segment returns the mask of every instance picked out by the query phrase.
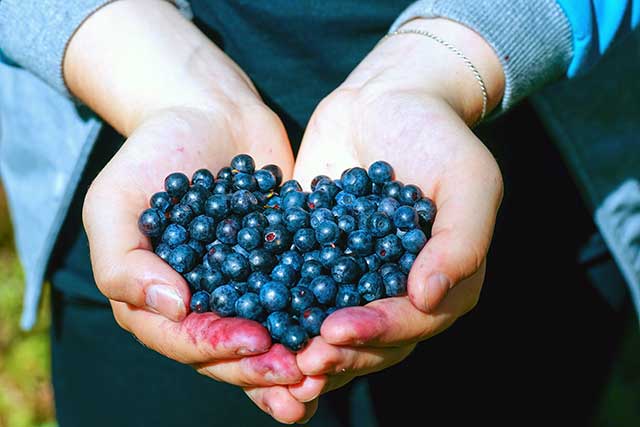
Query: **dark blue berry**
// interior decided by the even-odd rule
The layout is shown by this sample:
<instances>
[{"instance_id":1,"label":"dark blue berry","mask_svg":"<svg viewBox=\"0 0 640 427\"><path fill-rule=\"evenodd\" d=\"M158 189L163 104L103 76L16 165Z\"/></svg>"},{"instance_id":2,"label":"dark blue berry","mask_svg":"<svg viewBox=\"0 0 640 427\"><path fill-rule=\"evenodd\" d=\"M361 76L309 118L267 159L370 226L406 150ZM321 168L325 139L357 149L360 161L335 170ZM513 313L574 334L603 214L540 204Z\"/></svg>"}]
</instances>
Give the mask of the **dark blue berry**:
<instances>
[{"instance_id":1,"label":"dark blue berry","mask_svg":"<svg viewBox=\"0 0 640 427\"><path fill-rule=\"evenodd\" d=\"M381 212L377 212L370 216L368 223L371 233L376 237L383 237L388 234L392 234L396 232L396 228L392 220L386 213Z\"/></svg>"},{"instance_id":2,"label":"dark blue berry","mask_svg":"<svg viewBox=\"0 0 640 427\"><path fill-rule=\"evenodd\" d=\"M340 230L334 222L330 221L323 221L316 227L315 232L316 240L322 245L335 244L340 236Z\"/></svg>"},{"instance_id":3,"label":"dark blue berry","mask_svg":"<svg viewBox=\"0 0 640 427\"><path fill-rule=\"evenodd\" d=\"M255 170L255 163L252 157L246 154L239 154L232 158L230 165L232 170L249 174L253 174Z\"/></svg>"},{"instance_id":4,"label":"dark blue berry","mask_svg":"<svg viewBox=\"0 0 640 427\"><path fill-rule=\"evenodd\" d=\"M319 208L314 210L310 214L310 219L309 223L311 227L315 229L321 222L325 221L336 222L333 213L329 209L325 208Z\"/></svg>"},{"instance_id":5,"label":"dark blue berry","mask_svg":"<svg viewBox=\"0 0 640 427\"><path fill-rule=\"evenodd\" d=\"M255 191L251 193L255 196L255 197L257 201L258 207L262 207L266 205L268 199L266 194L259 191Z\"/></svg>"},{"instance_id":6,"label":"dark blue berry","mask_svg":"<svg viewBox=\"0 0 640 427\"><path fill-rule=\"evenodd\" d=\"M416 255L408 252L404 253L398 262L400 269L400 270L406 274L409 274L410 271L412 266L415 261L416 257Z\"/></svg>"},{"instance_id":7,"label":"dark blue berry","mask_svg":"<svg viewBox=\"0 0 640 427\"><path fill-rule=\"evenodd\" d=\"M208 251L206 257L210 266L222 265L221 264L228 255L234 252L231 247L227 245L220 243L216 243L208 247Z\"/></svg>"},{"instance_id":8,"label":"dark blue berry","mask_svg":"<svg viewBox=\"0 0 640 427\"><path fill-rule=\"evenodd\" d=\"M253 175L245 173L240 172L235 174L233 178L233 187L238 190L246 190L252 192L258 190L258 184L256 179Z\"/></svg>"},{"instance_id":9,"label":"dark blue berry","mask_svg":"<svg viewBox=\"0 0 640 427\"><path fill-rule=\"evenodd\" d=\"M260 230L256 228L244 228L238 231L237 240L238 244L244 249L250 251L256 248L261 244L262 234Z\"/></svg>"},{"instance_id":10,"label":"dark blue berry","mask_svg":"<svg viewBox=\"0 0 640 427\"><path fill-rule=\"evenodd\" d=\"M298 192L302 192L302 188L298 181L294 180L289 180L285 182L284 182L281 187L279 193L281 197L283 197L288 193L292 191Z\"/></svg>"},{"instance_id":11,"label":"dark blue berry","mask_svg":"<svg viewBox=\"0 0 640 427\"><path fill-rule=\"evenodd\" d=\"M171 267L175 270L180 273L184 273L189 271L193 269L197 262L197 255L195 251L189 246L185 244L182 244L173 249L169 257L168 262Z\"/></svg>"},{"instance_id":12,"label":"dark blue berry","mask_svg":"<svg viewBox=\"0 0 640 427\"><path fill-rule=\"evenodd\" d=\"M398 200L400 196L400 192L403 185L400 181L392 181L384 184L381 195L383 197L389 197Z\"/></svg>"},{"instance_id":13,"label":"dark blue berry","mask_svg":"<svg viewBox=\"0 0 640 427\"><path fill-rule=\"evenodd\" d=\"M375 195L380 195L382 194L382 190L384 186L384 184L378 183L372 183L371 193Z\"/></svg>"},{"instance_id":14,"label":"dark blue berry","mask_svg":"<svg viewBox=\"0 0 640 427\"><path fill-rule=\"evenodd\" d=\"M154 208L149 208L144 211L140 216L138 222L138 228L145 236L150 237L159 237L162 235L165 222L164 214L160 211Z\"/></svg>"},{"instance_id":15,"label":"dark blue berry","mask_svg":"<svg viewBox=\"0 0 640 427\"><path fill-rule=\"evenodd\" d=\"M198 291L192 295L190 303L190 308L192 312L199 313L203 313L209 311L210 300L210 296L208 292L204 291Z\"/></svg>"},{"instance_id":16,"label":"dark blue berry","mask_svg":"<svg viewBox=\"0 0 640 427\"><path fill-rule=\"evenodd\" d=\"M287 327L282 335L280 340L283 345L290 350L295 352L301 350L305 346L308 341L308 336L304 328L300 325L292 324Z\"/></svg>"},{"instance_id":17,"label":"dark blue berry","mask_svg":"<svg viewBox=\"0 0 640 427\"><path fill-rule=\"evenodd\" d=\"M345 191L341 191L335 196L335 200L337 204L338 205L350 209L352 208L353 204L357 198L355 195Z\"/></svg>"},{"instance_id":18,"label":"dark blue berry","mask_svg":"<svg viewBox=\"0 0 640 427\"><path fill-rule=\"evenodd\" d=\"M192 177L192 183L195 184L200 185L209 191L211 191L213 188L215 180L214 177L210 171L206 169L200 169L195 171Z\"/></svg>"},{"instance_id":19,"label":"dark blue berry","mask_svg":"<svg viewBox=\"0 0 640 427\"><path fill-rule=\"evenodd\" d=\"M312 210L316 209L325 208L331 208L331 198L327 192L317 190L313 192L308 195L306 200L308 208ZM330 216L333 217L333 215Z\"/></svg>"},{"instance_id":20,"label":"dark blue berry","mask_svg":"<svg viewBox=\"0 0 640 427\"><path fill-rule=\"evenodd\" d=\"M172 205L171 197L167 193L163 191L164 192L158 192L153 194L150 200L150 207L156 209L161 212L167 212Z\"/></svg>"},{"instance_id":21,"label":"dark blue berry","mask_svg":"<svg viewBox=\"0 0 640 427\"><path fill-rule=\"evenodd\" d=\"M332 201L335 197L341 190L334 182L323 182L317 186L315 190L316 191L325 192Z\"/></svg>"},{"instance_id":22,"label":"dark blue berry","mask_svg":"<svg viewBox=\"0 0 640 427\"><path fill-rule=\"evenodd\" d=\"M256 271L252 273L247 278L248 290L257 294L259 293L262 286L271 280L270 276L264 272L260 271Z\"/></svg>"},{"instance_id":23,"label":"dark blue berry","mask_svg":"<svg viewBox=\"0 0 640 427\"><path fill-rule=\"evenodd\" d=\"M350 233L347 239L347 245L352 251L358 255L362 256L371 255L374 251L374 240L373 236L369 231L363 230L357 230L351 233Z\"/></svg>"},{"instance_id":24,"label":"dark blue berry","mask_svg":"<svg viewBox=\"0 0 640 427\"><path fill-rule=\"evenodd\" d=\"M378 273L374 272L369 272L362 276L358 284L358 291L363 299L367 302L370 302L381 298L383 294L384 289L384 285L382 277Z\"/></svg>"},{"instance_id":25,"label":"dark blue berry","mask_svg":"<svg viewBox=\"0 0 640 427\"><path fill-rule=\"evenodd\" d=\"M294 269L295 271L300 272L301 269L304 262L304 260L302 256L299 252L294 250L284 252L281 256L280 263L284 265L288 265Z\"/></svg>"},{"instance_id":26,"label":"dark blue berry","mask_svg":"<svg viewBox=\"0 0 640 427\"><path fill-rule=\"evenodd\" d=\"M342 257L342 253L339 248L330 246L324 246L320 251L320 261L324 267L331 269L330 268L334 265L338 258Z\"/></svg>"},{"instance_id":27,"label":"dark blue berry","mask_svg":"<svg viewBox=\"0 0 640 427\"><path fill-rule=\"evenodd\" d=\"M192 220L189 226L189 234L193 240L194 239L204 242L210 242L214 240L215 234L215 224L213 219L209 217L204 215L200 215Z\"/></svg>"},{"instance_id":28,"label":"dark blue berry","mask_svg":"<svg viewBox=\"0 0 640 427\"><path fill-rule=\"evenodd\" d=\"M365 215L366 216L370 216L376 211L377 207L374 202L369 199L365 197L360 197L355 200L352 207L354 215L359 216Z\"/></svg>"},{"instance_id":29,"label":"dark blue berry","mask_svg":"<svg viewBox=\"0 0 640 427\"><path fill-rule=\"evenodd\" d=\"M339 218L345 215L350 215L352 211L348 207L339 205L335 205L332 209L332 212L335 218Z\"/></svg>"},{"instance_id":30,"label":"dark blue berry","mask_svg":"<svg viewBox=\"0 0 640 427\"><path fill-rule=\"evenodd\" d=\"M413 206L418 200L422 198L422 192L419 187L411 184L407 184L400 190L399 197L399 201L404 205L408 205Z\"/></svg>"},{"instance_id":31,"label":"dark blue berry","mask_svg":"<svg viewBox=\"0 0 640 427\"><path fill-rule=\"evenodd\" d=\"M359 167L353 167L355 168L348 169L342 174L341 181L343 190L358 196L362 196L370 193L371 187L371 181L368 176L367 171Z\"/></svg>"},{"instance_id":32,"label":"dark blue berry","mask_svg":"<svg viewBox=\"0 0 640 427\"><path fill-rule=\"evenodd\" d=\"M397 236L393 235L387 235L376 242L375 248L375 252L383 262L396 261L400 258L403 252L403 248L400 240Z\"/></svg>"},{"instance_id":33,"label":"dark blue berry","mask_svg":"<svg viewBox=\"0 0 640 427\"><path fill-rule=\"evenodd\" d=\"M301 277L309 277L313 278L318 276L318 275L322 274L323 269L323 265L319 261L315 260L309 260L304 262L301 269Z\"/></svg>"},{"instance_id":34,"label":"dark blue berry","mask_svg":"<svg viewBox=\"0 0 640 427\"><path fill-rule=\"evenodd\" d=\"M282 283L275 281L270 281L261 286L259 295L260 299L260 302L265 309L270 312L285 310L289 304L291 298L289 289Z\"/></svg>"},{"instance_id":35,"label":"dark blue berry","mask_svg":"<svg viewBox=\"0 0 640 427\"><path fill-rule=\"evenodd\" d=\"M195 215L201 215L204 211L204 205L210 194L205 188L200 185L195 184L184 195L181 200L181 203L189 206L193 210Z\"/></svg>"},{"instance_id":36,"label":"dark blue berry","mask_svg":"<svg viewBox=\"0 0 640 427\"><path fill-rule=\"evenodd\" d=\"M321 326L327 315L321 308L317 307L311 307L306 310L300 314L299 319L299 324L303 327L310 337L314 337L320 335Z\"/></svg>"},{"instance_id":37,"label":"dark blue berry","mask_svg":"<svg viewBox=\"0 0 640 427\"><path fill-rule=\"evenodd\" d=\"M201 290L201 283L202 275L205 269L201 266L203 265L199 265L187 273L183 275L185 279L188 283L189 287L192 292L196 291Z\"/></svg>"},{"instance_id":38,"label":"dark blue berry","mask_svg":"<svg viewBox=\"0 0 640 427\"><path fill-rule=\"evenodd\" d=\"M307 252L313 250L317 244L316 233L313 229L309 228L303 228L296 231L293 238L293 243L297 249L301 252Z\"/></svg>"},{"instance_id":39,"label":"dark blue berry","mask_svg":"<svg viewBox=\"0 0 640 427\"><path fill-rule=\"evenodd\" d=\"M333 279L338 283L356 283L359 277L362 272L360 267L357 262L353 259L347 256L343 256L336 261L331 270Z\"/></svg>"},{"instance_id":40,"label":"dark blue berry","mask_svg":"<svg viewBox=\"0 0 640 427\"><path fill-rule=\"evenodd\" d=\"M298 274L291 266L282 264L277 264L271 272L271 276L272 280L285 284L289 289L295 285L298 275Z\"/></svg>"},{"instance_id":41,"label":"dark blue berry","mask_svg":"<svg viewBox=\"0 0 640 427\"><path fill-rule=\"evenodd\" d=\"M268 225L271 226L284 225L283 212L277 209L267 209L263 212L268 222Z\"/></svg>"},{"instance_id":42,"label":"dark blue berry","mask_svg":"<svg viewBox=\"0 0 640 427\"><path fill-rule=\"evenodd\" d=\"M259 169L254 174L254 178L260 191L264 192L268 192L272 190L276 187L277 183L276 182L276 178L272 172L268 170L264 169Z\"/></svg>"},{"instance_id":43,"label":"dark blue berry","mask_svg":"<svg viewBox=\"0 0 640 427\"><path fill-rule=\"evenodd\" d=\"M199 256L201 256L206 252L206 248L204 243L200 241L193 239L189 239L191 240L187 241L187 245L191 247Z\"/></svg>"},{"instance_id":44,"label":"dark blue berry","mask_svg":"<svg viewBox=\"0 0 640 427\"><path fill-rule=\"evenodd\" d=\"M266 206L270 208L277 209L281 209L282 202L282 198L274 194L275 195L271 195L268 199L266 203Z\"/></svg>"},{"instance_id":45,"label":"dark blue berry","mask_svg":"<svg viewBox=\"0 0 640 427\"><path fill-rule=\"evenodd\" d=\"M302 286L296 286L291 289L291 298L290 307L293 312L300 313L309 308L314 304L315 300L313 292L309 288Z\"/></svg>"},{"instance_id":46,"label":"dark blue berry","mask_svg":"<svg viewBox=\"0 0 640 427\"><path fill-rule=\"evenodd\" d=\"M378 255L374 253L364 258L366 264L369 271L377 271L380 267L382 265L382 261Z\"/></svg>"},{"instance_id":47,"label":"dark blue berry","mask_svg":"<svg viewBox=\"0 0 640 427\"><path fill-rule=\"evenodd\" d=\"M238 190L231 196L230 203L230 208L232 212L243 215L247 214L255 210L258 206L258 202L255 196L250 191L244 190Z\"/></svg>"},{"instance_id":48,"label":"dark blue berry","mask_svg":"<svg viewBox=\"0 0 640 427\"><path fill-rule=\"evenodd\" d=\"M169 196L176 199L180 199L189 189L189 181L188 177L184 173L176 172L169 175L165 178L164 184L165 190Z\"/></svg>"},{"instance_id":49,"label":"dark blue berry","mask_svg":"<svg viewBox=\"0 0 640 427\"><path fill-rule=\"evenodd\" d=\"M312 260L320 262L320 251L318 250L314 250L304 253L303 252L303 256L306 263L306 261Z\"/></svg>"},{"instance_id":50,"label":"dark blue berry","mask_svg":"<svg viewBox=\"0 0 640 427\"><path fill-rule=\"evenodd\" d=\"M263 239L263 247L269 251L278 254L282 253L291 247L292 239L291 233L282 226L277 225L268 227L265 229Z\"/></svg>"},{"instance_id":51,"label":"dark blue berry","mask_svg":"<svg viewBox=\"0 0 640 427\"><path fill-rule=\"evenodd\" d=\"M191 221L195 216L193 209L190 206L180 203L172 207L170 211L169 216L169 221L173 223L178 224L184 227L188 227L188 226Z\"/></svg>"},{"instance_id":52,"label":"dark blue berry","mask_svg":"<svg viewBox=\"0 0 640 427\"><path fill-rule=\"evenodd\" d=\"M224 277L222 273L219 269L215 268L204 268L201 274L200 284L202 289L207 291L211 293L215 289L220 286L224 284Z\"/></svg>"},{"instance_id":53,"label":"dark blue berry","mask_svg":"<svg viewBox=\"0 0 640 427\"><path fill-rule=\"evenodd\" d=\"M285 227L291 232L294 232L302 228L309 226L309 213L301 208L291 208L286 210L283 217Z\"/></svg>"},{"instance_id":54,"label":"dark blue berry","mask_svg":"<svg viewBox=\"0 0 640 427\"><path fill-rule=\"evenodd\" d=\"M231 191L232 185L230 180L226 180L218 179L215 183L212 190L212 194L221 194L223 195L228 193Z\"/></svg>"},{"instance_id":55,"label":"dark blue berry","mask_svg":"<svg viewBox=\"0 0 640 427\"><path fill-rule=\"evenodd\" d=\"M322 304L328 305L332 305L334 301L338 286L333 278L325 275L319 275L314 277L309 287L313 293L317 301Z\"/></svg>"},{"instance_id":56,"label":"dark blue berry","mask_svg":"<svg viewBox=\"0 0 640 427\"><path fill-rule=\"evenodd\" d=\"M398 207L400 207L400 202L394 198L390 197L385 197L379 202L378 207L378 211L385 214L391 218L395 212Z\"/></svg>"},{"instance_id":57,"label":"dark blue berry","mask_svg":"<svg viewBox=\"0 0 640 427\"><path fill-rule=\"evenodd\" d=\"M257 228L263 231L269 224L268 220L263 213L257 211L248 214L243 218L242 225L243 228Z\"/></svg>"},{"instance_id":58,"label":"dark blue berry","mask_svg":"<svg viewBox=\"0 0 640 427\"><path fill-rule=\"evenodd\" d=\"M357 225L356 221L354 217L350 215L344 215L339 218L338 223L338 227L347 234L348 234L355 230L357 226Z\"/></svg>"},{"instance_id":59,"label":"dark blue berry","mask_svg":"<svg viewBox=\"0 0 640 427\"><path fill-rule=\"evenodd\" d=\"M227 317L235 315L235 305L240 296L237 290L231 285L222 285L214 290L211 294L210 305L211 310L222 317Z\"/></svg>"},{"instance_id":60,"label":"dark blue berry","mask_svg":"<svg viewBox=\"0 0 640 427\"><path fill-rule=\"evenodd\" d=\"M409 231L403 236L401 240L403 246L406 251L416 254L420 252L427 242L427 238L423 231L419 229L414 229Z\"/></svg>"},{"instance_id":61,"label":"dark blue berry","mask_svg":"<svg viewBox=\"0 0 640 427\"><path fill-rule=\"evenodd\" d=\"M275 178L276 182L275 187L279 186L282 182L283 177L283 173L280 167L276 165L272 164L270 164L262 167L261 169L266 170L272 173Z\"/></svg>"},{"instance_id":62,"label":"dark blue berry","mask_svg":"<svg viewBox=\"0 0 640 427\"><path fill-rule=\"evenodd\" d=\"M315 191L318 185L322 183L329 182L331 182L331 178L325 175L319 175L314 177L311 181L311 185L310 186L312 191Z\"/></svg>"},{"instance_id":63,"label":"dark blue berry","mask_svg":"<svg viewBox=\"0 0 640 427\"><path fill-rule=\"evenodd\" d=\"M427 223L432 223L435 218L437 210L435 205L433 201L427 197L423 197L419 200L414 203L414 209L418 212L419 216Z\"/></svg>"},{"instance_id":64,"label":"dark blue berry","mask_svg":"<svg viewBox=\"0 0 640 427\"><path fill-rule=\"evenodd\" d=\"M168 245L169 247L174 248L179 245L187 242L188 238L187 230L180 225L176 224L169 224L162 235L162 242Z\"/></svg>"},{"instance_id":65,"label":"dark blue berry","mask_svg":"<svg viewBox=\"0 0 640 427\"><path fill-rule=\"evenodd\" d=\"M251 251L249 255L248 260L251 266L252 271L270 272L273 267L277 264L277 259L275 255L271 252L267 250L262 248L258 248Z\"/></svg>"},{"instance_id":66,"label":"dark blue berry","mask_svg":"<svg viewBox=\"0 0 640 427\"><path fill-rule=\"evenodd\" d=\"M246 250L241 246L237 244L238 245L233 246L233 250L234 252L243 256L246 258L248 258L250 254L250 252Z\"/></svg>"},{"instance_id":67,"label":"dark blue berry","mask_svg":"<svg viewBox=\"0 0 640 427\"><path fill-rule=\"evenodd\" d=\"M360 301L361 297L358 291L356 286L351 284L339 286L336 296L335 301L335 306L339 308L347 307L356 306L360 305Z\"/></svg>"},{"instance_id":68,"label":"dark blue berry","mask_svg":"<svg viewBox=\"0 0 640 427\"><path fill-rule=\"evenodd\" d=\"M406 295L407 287L407 276L401 272L397 271L395 272L391 272L383 276L383 280L386 294L389 297L399 296Z\"/></svg>"},{"instance_id":69,"label":"dark blue berry","mask_svg":"<svg viewBox=\"0 0 640 427\"><path fill-rule=\"evenodd\" d=\"M235 309L237 316L248 319L253 320L260 321L263 317L264 311L260 302L259 297L256 293L248 292L243 295L237 300L235 305Z\"/></svg>"},{"instance_id":70,"label":"dark blue berry","mask_svg":"<svg viewBox=\"0 0 640 427\"><path fill-rule=\"evenodd\" d=\"M292 208L305 208L306 197L307 197L305 193L296 191L289 191L286 195L282 196L282 200L281 207L285 211Z\"/></svg>"},{"instance_id":71,"label":"dark blue berry","mask_svg":"<svg viewBox=\"0 0 640 427\"><path fill-rule=\"evenodd\" d=\"M293 320L290 314L286 312L282 311L277 311L270 313L266 320L266 327L270 334L272 338L278 341L282 339L285 331L289 326L293 324Z\"/></svg>"},{"instance_id":72,"label":"dark blue berry","mask_svg":"<svg viewBox=\"0 0 640 427\"><path fill-rule=\"evenodd\" d=\"M222 263L221 267L222 273L233 280L245 280L249 275L251 271L249 262L245 257L239 254L235 253L231 253L226 257Z\"/></svg>"},{"instance_id":73,"label":"dark blue berry","mask_svg":"<svg viewBox=\"0 0 640 427\"><path fill-rule=\"evenodd\" d=\"M370 165L368 171L368 175L373 183L384 183L393 180L394 176L394 172L392 166L388 163L384 161L377 161Z\"/></svg>"},{"instance_id":74,"label":"dark blue berry","mask_svg":"<svg viewBox=\"0 0 640 427\"><path fill-rule=\"evenodd\" d=\"M206 215L217 220L220 220L224 218L228 215L230 211L229 202L229 197L224 194L214 194L208 198L205 202L204 207L204 211Z\"/></svg>"},{"instance_id":75,"label":"dark blue berry","mask_svg":"<svg viewBox=\"0 0 640 427\"><path fill-rule=\"evenodd\" d=\"M400 268L397 264L393 263L384 263L378 270L378 271L383 278L388 274L392 272L396 272L400 271Z\"/></svg>"},{"instance_id":76,"label":"dark blue berry","mask_svg":"<svg viewBox=\"0 0 640 427\"><path fill-rule=\"evenodd\" d=\"M229 218L223 220L217 225L216 232L216 236L219 241L226 244L233 245L237 244L237 234L239 230L235 221Z\"/></svg>"},{"instance_id":77,"label":"dark blue berry","mask_svg":"<svg viewBox=\"0 0 640 427\"><path fill-rule=\"evenodd\" d=\"M409 206L401 206L394 212L393 219L394 223L399 229L406 230L412 229L418 227L418 217L417 213L413 207Z\"/></svg>"},{"instance_id":78,"label":"dark blue berry","mask_svg":"<svg viewBox=\"0 0 640 427\"><path fill-rule=\"evenodd\" d=\"M168 245L164 243L160 243L155 249L155 253L162 259L166 262L168 262L169 257L171 253L171 249Z\"/></svg>"},{"instance_id":79,"label":"dark blue berry","mask_svg":"<svg viewBox=\"0 0 640 427\"><path fill-rule=\"evenodd\" d=\"M218 172L216 176L217 179L227 181L231 181L233 177L233 172L231 168L232 167L222 167Z\"/></svg>"},{"instance_id":80,"label":"dark blue berry","mask_svg":"<svg viewBox=\"0 0 640 427\"><path fill-rule=\"evenodd\" d=\"M248 286L247 282L236 281L232 281L228 284L233 286L239 294L239 295L243 295L248 292Z\"/></svg>"}]
</instances>

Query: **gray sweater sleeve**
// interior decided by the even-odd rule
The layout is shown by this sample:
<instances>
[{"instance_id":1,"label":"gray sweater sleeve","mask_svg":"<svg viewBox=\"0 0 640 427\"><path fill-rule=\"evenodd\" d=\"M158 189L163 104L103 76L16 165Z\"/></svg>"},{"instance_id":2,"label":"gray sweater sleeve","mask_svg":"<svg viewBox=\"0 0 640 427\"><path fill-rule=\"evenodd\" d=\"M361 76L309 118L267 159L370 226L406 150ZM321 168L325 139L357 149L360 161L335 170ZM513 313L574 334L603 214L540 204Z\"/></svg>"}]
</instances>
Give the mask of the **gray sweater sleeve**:
<instances>
[{"instance_id":1,"label":"gray sweater sleeve","mask_svg":"<svg viewBox=\"0 0 640 427\"><path fill-rule=\"evenodd\" d=\"M0 0L0 49L5 55L24 68L30 71L42 79L62 94L69 95L62 74L62 64L68 42L83 22L95 12L106 5L117 0ZM185 0L175 0L171 3L176 4L185 16L189 17L189 3Z\"/></svg>"},{"instance_id":2,"label":"gray sweater sleeve","mask_svg":"<svg viewBox=\"0 0 640 427\"><path fill-rule=\"evenodd\" d=\"M569 21L555 0L421 0L414 3L399 16L392 26L392 31L412 19L421 17L426 18L443 17L460 23L472 29L482 36L493 48L502 63L506 79L505 92L501 105L497 112L507 109L536 90L566 73L573 56L572 32Z\"/></svg>"}]
</instances>

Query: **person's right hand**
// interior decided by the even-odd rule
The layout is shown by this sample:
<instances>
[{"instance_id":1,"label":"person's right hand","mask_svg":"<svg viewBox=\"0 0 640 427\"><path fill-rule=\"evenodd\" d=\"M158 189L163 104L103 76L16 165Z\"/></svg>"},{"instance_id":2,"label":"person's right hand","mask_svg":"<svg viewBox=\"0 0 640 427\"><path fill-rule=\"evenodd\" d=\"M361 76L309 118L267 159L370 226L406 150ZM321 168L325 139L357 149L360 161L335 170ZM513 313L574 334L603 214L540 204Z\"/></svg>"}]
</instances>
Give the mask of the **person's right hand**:
<instances>
[{"instance_id":1,"label":"person's right hand","mask_svg":"<svg viewBox=\"0 0 640 427\"><path fill-rule=\"evenodd\" d=\"M305 382L293 355L279 345L272 346L268 332L259 323L237 318L220 318L214 314L188 314L189 289L183 277L153 253L150 241L137 229L137 221L153 193L161 190L165 176L178 170L190 176L195 170L205 167L215 173L238 153L248 153L254 157L258 167L273 162L281 167L286 180L292 175L293 158L283 125L274 113L264 105L252 83L238 66L177 12L169 3L149 0L123 0L106 6L86 20L69 43L64 62L64 78L71 91L128 139L90 186L83 208L83 219L89 242L93 271L98 288L110 299L116 321L143 344L176 361L191 365L204 375L243 387L253 401L279 421L292 422L308 418L315 410L317 402L299 403L289 392L286 386ZM111 31L116 24L120 31Z\"/></svg>"}]
</instances>

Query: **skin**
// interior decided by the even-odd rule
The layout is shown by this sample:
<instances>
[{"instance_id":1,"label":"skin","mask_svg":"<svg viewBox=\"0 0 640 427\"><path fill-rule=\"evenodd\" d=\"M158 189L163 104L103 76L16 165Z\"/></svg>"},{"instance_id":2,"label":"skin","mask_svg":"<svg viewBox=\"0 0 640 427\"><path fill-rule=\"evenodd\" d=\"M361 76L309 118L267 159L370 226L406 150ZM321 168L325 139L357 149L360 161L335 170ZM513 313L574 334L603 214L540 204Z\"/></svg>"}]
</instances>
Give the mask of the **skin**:
<instances>
[{"instance_id":1,"label":"skin","mask_svg":"<svg viewBox=\"0 0 640 427\"><path fill-rule=\"evenodd\" d=\"M93 270L98 287L110 299L117 324L134 334L141 343L214 379L241 386L257 406L281 422L305 422L316 412L318 395L348 383L352 378L392 366L409 355L417 343L444 330L477 303L484 276L486 256L502 194L502 178L493 157L468 128L479 119L482 99L475 78L457 56L433 41L418 35L395 36L377 45L340 87L320 103L309 124L295 167L287 136L279 119L261 100L250 80L233 62L169 4L152 0L123 0L104 7L85 22L71 40L64 59L64 77L71 91L128 139L88 189L82 216L89 240ZM409 295L337 311L324 322L321 335L296 357L278 345L272 347L267 331L255 322L239 319L219 319L215 314L188 314L189 289L183 278L152 252L150 242L137 231L137 218L166 175L177 170L189 175L203 166L216 171L241 151L253 155L258 166L272 162L282 167L285 180L293 177L306 184L318 173L337 177L345 168L385 159L395 166L398 180L419 185L439 206L432 239L419 255L409 277ZM447 20L414 20L405 26L429 29L465 52L481 73L487 85L491 110L502 97L504 78L498 58L482 38L469 29ZM110 31L116 21L120 32Z\"/></svg>"}]
</instances>

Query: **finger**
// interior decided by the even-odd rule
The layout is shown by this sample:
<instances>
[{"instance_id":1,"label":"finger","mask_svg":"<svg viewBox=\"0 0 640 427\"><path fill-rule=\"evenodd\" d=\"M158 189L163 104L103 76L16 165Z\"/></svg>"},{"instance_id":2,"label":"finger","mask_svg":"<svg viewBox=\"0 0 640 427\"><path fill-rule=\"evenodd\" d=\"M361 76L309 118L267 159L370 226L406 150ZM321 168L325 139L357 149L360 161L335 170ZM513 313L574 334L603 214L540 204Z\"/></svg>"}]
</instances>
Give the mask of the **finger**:
<instances>
[{"instance_id":1,"label":"finger","mask_svg":"<svg viewBox=\"0 0 640 427\"><path fill-rule=\"evenodd\" d=\"M467 312L476 304L482 283L479 277L473 276L462 282L450 291L448 296L432 313L425 313L417 309L407 297L388 298L375 301L363 307L351 307L338 310L327 318L322 325L321 332L322 336L328 343L336 345L371 346L378 347L397 346L415 343L433 336L447 328L459 317ZM477 275L482 276L484 272L484 267Z\"/></svg>"},{"instance_id":2,"label":"finger","mask_svg":"<svg viewBox=\"0 0 640 427\"><path fill-rule=\"evenodd\" d=\"M307 403L301 403L294 398L285 386L272 386L270 387L246 388L245 393L258 407L281 423L290 424L308 419L314 414L318 404L313 402Z\"/></svg>"},{"instance_id":3,"label":"finger","mask_svg":"<svg viewBox=\"0 0 640 427\"><path fill-rule=\"evenodd\" d=\"M267 352L271 345L271 340L267 330L257 323L249 320L237 318L221 318L212 313L197 314L192 312L179 324L166 319L159 315L140 309L133 308L124 303L112 301L114 315L120 326L134 334L145 345L162 354L181 363L192 364L259 354Z\"/></svg>"},{"instance_id":4,"label":"finger","mask_svg":"<svg viewBox=\"0 0 640 427\"><path fill-rule=\"evenodd\" d=\"M327 383L328 380L326 376L322 375L314 375L312 376L305 376L302 381L296 384L290 385L289 388L290 393L300 402L306 403L314 400L319 397Z\"/></svg>"},{"instance_id":5,"label":"finger","mask_svg":"<svg viewBox=\"0 0 640 427\"><path fill-rule=\"evenodd\" d=\"M315 337L304 350L297 355L297 362L300 369L305 375L345 375L359 376L378 371L398 363L409 355L413 350L414 344L405 346L384 348L337 346L329 344L321 337Z\"/></svg>"},{"instance_id":6,"label":"finger","mask_svg":"<svg viewBox=\"0 0 640 427\"><path fill-rule=\"evenodd\" d=\"M425 312L433 312L451 288L478 271L485 260L492 236L497 213L502 197L502 182L497 168L487 166L480 162L483 167L470 167L466 170L457 171L449 178L441 183L435 195L435 200L438 210L432 230L432 236L418 256L410 272L408 280L408 292L411 300L417 308Z\"/></svg>"},{"instance_id":7,"label":"finger","mask_svg":"<svg viewBox=\"0 0 640 427\"><path fill-rule=\"evenodd\" d=\"M304 378L296 363L296 356L277 343L267 353L235 360L228 360L199 364L195 367L199 373L224 382L244 387L251 386L262 386L298 384Z\"/></svg>"}]
</instances>

